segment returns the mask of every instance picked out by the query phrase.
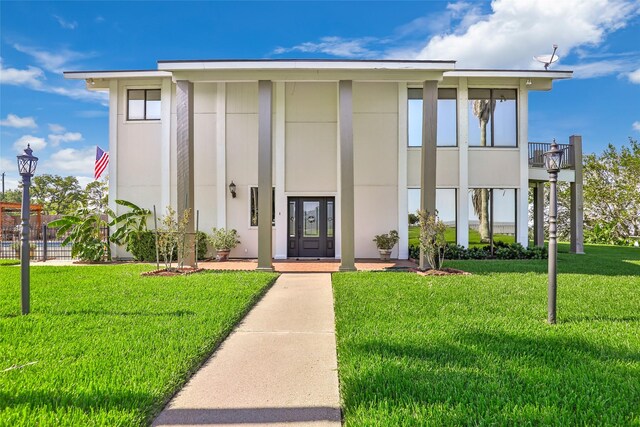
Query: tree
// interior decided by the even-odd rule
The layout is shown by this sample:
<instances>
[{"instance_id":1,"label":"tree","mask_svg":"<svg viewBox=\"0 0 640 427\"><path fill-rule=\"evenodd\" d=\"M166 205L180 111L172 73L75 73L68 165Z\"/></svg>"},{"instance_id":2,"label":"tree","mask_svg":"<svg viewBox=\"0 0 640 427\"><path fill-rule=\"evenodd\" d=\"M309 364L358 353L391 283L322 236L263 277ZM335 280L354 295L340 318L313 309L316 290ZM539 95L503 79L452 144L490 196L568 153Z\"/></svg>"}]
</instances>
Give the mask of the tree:
<instances>
[{"instance_id":1,"label":"tree","mask_svg":"<svg viewBox=\"0 0 640 427\"><path fill-rule=\"evenodd\" d=\"M637 140L629 138L629 146L624 146L618 151L611 143L601 155L591 154L584 156L584 215L587 241L591 231L603 232L600 243L621 243L627 241L630 237L640 235L640 145Z\"/></svg>"},{"instance_id":2,"label":"tree","mask_svg":"<svg viewBox=\"0 0 640 427\"><path fill-rule=\"evenodd\" d=\"M489 189L474 189L472 197L472 202L474 211L479 218L479 231L481 242L486 243L490 241L489 220ZM478 99L473 101L473 113L479 119L480 133L480 146L487 146L487 125L492 113L495 108L495 101L486 99Z\"/></svg>"},{"instance_id":3,"label":"tree","mask_svg":"<svg viewBox=\"0 0 640 427\"><path fill-rule=\"evenodd\" d=\"M22 197L22 191L19 189L12 189L10 190L6 190L4 194L4 195L0 193L0 201L2 202L21 203Z\"/></svg>"},{"instance_id":4,"label":"tree","mask_svg":"<svg viewBox=\"0 0 640 427\"><path fill-rule=\"evenodd\" d=\"M84 193L84 198L86 202L89 207L98 210L103 211L108 204L108 183L105 181L96 181L98 180L90 182L85 188Z\"/></svg>"},{"instance_id":5,"label":"tree","mask_svg":"<svg viewBox=\"0 0 640 427\"><path fill-rule=\"evenodd\" d=\"M43 213L52 215L59 214L72 214L77 208L79 203L83 202L85 198L84 193L78 182L77 178L73 176L62 177L58 175L43 174L35 176L32 181L31 193L32 203L43 205Z\"/></svg>"}]
</instances>

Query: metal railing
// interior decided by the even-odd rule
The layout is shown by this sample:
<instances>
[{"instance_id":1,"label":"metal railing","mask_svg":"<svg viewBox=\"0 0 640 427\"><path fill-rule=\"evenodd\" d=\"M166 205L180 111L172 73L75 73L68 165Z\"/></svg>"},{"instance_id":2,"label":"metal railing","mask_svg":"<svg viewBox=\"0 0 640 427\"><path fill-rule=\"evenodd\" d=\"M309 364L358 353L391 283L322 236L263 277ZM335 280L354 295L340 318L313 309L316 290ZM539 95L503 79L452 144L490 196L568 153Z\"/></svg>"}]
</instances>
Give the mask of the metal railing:
<instances>
[{"instance_id":1,"label":"metal railing","mask_svg":"<svg viewBox=\"0 0 640 427\"><path fill-rule=\"evenodd\" d=\"M529 142L528 145L529 152L528 156L529 162L529 167L544 168L544 153L551 149L551 143ZM574 150L572 145L568 144L558 144L558 147L564 152L561 163L561 169L573 169L575 164L574 159Z\"/></svg>"},{"instance_id":2,"label":"metal railing","mask_svg":"<svg viewBox=\"0 0 640 427\"><path fill-rule=\"evenodd\" d=\"M57 229L44 225L39 229L35 227L31 229L30 238L30 257L32 260L43 261L55 259L68 260L73 259L71 255L71 244L62 247L62 243L67 236L57 236ZM13 227L4 227L1 231L2 240L0 240L0 259L20 259L20 226ZM109 227L101 227L101 235L103 240L108 242L109 236Z\"/></svg>"}]
</instances>

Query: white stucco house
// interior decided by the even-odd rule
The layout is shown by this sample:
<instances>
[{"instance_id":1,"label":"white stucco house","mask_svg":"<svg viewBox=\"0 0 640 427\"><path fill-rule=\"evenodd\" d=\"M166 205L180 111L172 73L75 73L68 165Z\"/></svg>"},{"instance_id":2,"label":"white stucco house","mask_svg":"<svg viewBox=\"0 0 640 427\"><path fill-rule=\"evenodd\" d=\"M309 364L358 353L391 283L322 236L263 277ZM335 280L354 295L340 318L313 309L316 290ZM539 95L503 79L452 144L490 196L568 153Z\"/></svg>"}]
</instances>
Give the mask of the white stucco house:
<instances>
[{"instance_id":1,"label":"white stucco house","mask_svg":"<svg viewBox=\"0 0 640 427\"><path fill-rule=\"evenodd\" d=\"M235 228L243 241L230 256L257 258L259 269L271 269L272 258L340 258L342 270L354 269L354 258L377 258L373 236L396 228L401 237L392 257L408 258L408 211L419 206L431 212L437 209L442 219L455 229L455 240L464 247L477 220L469 199L473 189L489 189L492 226L526 246L529 239L529 187L535 187L536 244L542 243L542 185L548 179L540 160L548 145L528 142L528 92L551 90L554 80L571 78L571 71L491 70L456 69L454 61L241 60L158 61L157 71L66 71L65 78L86 80L87 90L109 91L110 202L122 198L163 213L168 204L180 211L189 208L200 211L199 229L209 232L212 227ZM572 211L572 250L581 251L581 200L580 137L574 136L565 146L568 169L562 171L559 179L571 182L576 202Z\"/></svg>"}]
</instances>

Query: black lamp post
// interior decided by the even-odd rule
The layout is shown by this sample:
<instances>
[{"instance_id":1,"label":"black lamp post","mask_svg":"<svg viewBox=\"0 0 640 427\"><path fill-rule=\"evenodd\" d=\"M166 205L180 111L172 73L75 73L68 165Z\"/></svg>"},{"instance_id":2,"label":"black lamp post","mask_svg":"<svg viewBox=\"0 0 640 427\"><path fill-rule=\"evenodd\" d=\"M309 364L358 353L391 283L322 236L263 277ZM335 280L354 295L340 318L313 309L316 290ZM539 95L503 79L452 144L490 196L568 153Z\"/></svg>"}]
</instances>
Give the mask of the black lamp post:
<instances>
[{"instance_id":1,"label":"black lamp post","mask_svg":"<svg viewBox=\"0 0 640 427\"><path fill-rule=\"evenodd\" d=\"M29 227L30 211L30 188L31 178L35 172L38 158L32 155L32 151L29 144L24 151L24 154L17 156L18 167L18 171L22 178L23 187L21 217L22 222L21 245L21 298L22 314L28 314L30 310L30 261L29 257L30 253L29 239L30 225Z\"/></svg>"},{"instance_id":2,"label":"black lamp post","mask_svg":"<svg viewBox=\"0 0 640 427\"><path fill-rule=\"evenodd\" d=\"M549 217L549 239L548 262L548 324L556 324L556 306L557 284L557 219L557 177L560 170L563 151L559 148L554 139L549 151L544 153L544 162L546 170L549 174L550 190Z\"/></svg>"}]
</instances>

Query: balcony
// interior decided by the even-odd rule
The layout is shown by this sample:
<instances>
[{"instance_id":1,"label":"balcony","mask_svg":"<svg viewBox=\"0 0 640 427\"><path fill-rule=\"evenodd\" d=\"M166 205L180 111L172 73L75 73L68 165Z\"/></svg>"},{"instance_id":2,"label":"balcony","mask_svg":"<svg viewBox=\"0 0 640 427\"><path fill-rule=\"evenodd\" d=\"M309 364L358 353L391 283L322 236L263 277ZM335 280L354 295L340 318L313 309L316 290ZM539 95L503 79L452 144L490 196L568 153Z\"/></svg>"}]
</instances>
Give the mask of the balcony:
<instances>
[{"instance_id":1,"label":"balcony","mask_svg":"<svg viewBox=\"0 0 640 427\"><path fill-rule=\"evenodd\" d=\"M551 149L551 143L529 142L528 145L529 152L528 157L529 168L544 168L544 153ZM559 149L563 150L563 154L561 164L561 169L575 169L575 164L574 147L570 144L557 144Z\"/></svg>"}]
</instances>

